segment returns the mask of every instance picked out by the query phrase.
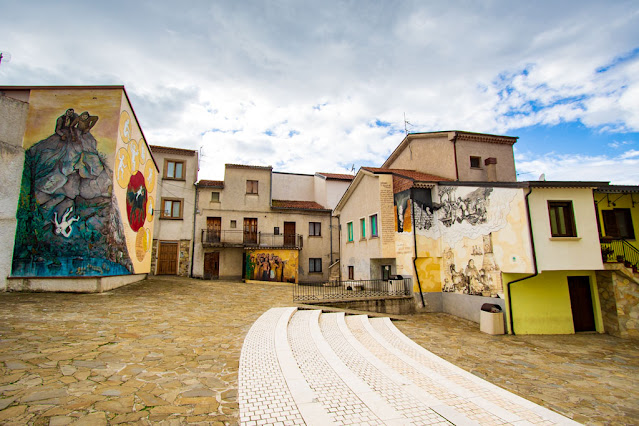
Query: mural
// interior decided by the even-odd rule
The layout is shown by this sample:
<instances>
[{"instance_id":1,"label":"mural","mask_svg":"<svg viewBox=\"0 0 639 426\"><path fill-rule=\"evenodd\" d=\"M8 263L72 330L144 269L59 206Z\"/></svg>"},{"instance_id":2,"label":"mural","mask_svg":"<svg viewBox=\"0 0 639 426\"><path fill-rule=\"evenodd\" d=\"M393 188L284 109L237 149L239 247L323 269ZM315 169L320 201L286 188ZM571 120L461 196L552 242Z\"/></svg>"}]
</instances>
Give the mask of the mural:
<instances>
[{"instance_id":1,"label":"mural","mask_svg":"<svg viewBox=\"0 0 639 426\"><path fill-rule=\"evenodd\" d=\"M112 180L113 173L104 154L98 150L98 142L92 133L102 124L99 116L88 111L77 114L74 107L84 105L80 102L60 114L54 121L41 124L50 126L50 135L30 146L25 153L25 159L17 217L18 222L14 249L12 271L12 276L71 276L131 274L133 267L126 244L122 221L114 200ZM34 92L32 108L39 106L38 94Z\"/></svg>"},{"instance_id":2,"label":"mural","mask_svg":"<svg viewBox=\"0 0 639 426\"><path fill-rule=\"evenodd\" d=\"M267 281L296 283L298 278L298 252L294 250L252 250L246 252L245 271L245 279L250 280Z\"/></svg>"},{"instance_id":3,"label":"mural","mask_svg":"<svg viewBox=\"0 0 639 426\"><path fill-rule=\"evenodd\" d=\"M419 211L431 211L432 205L432 200L431 189L423 188L412 188L412 200L411 197L411 190L402 191L394 194L395 218L396 232L411 232L412 223L411 216L412 207L411 202L415 202L415 214L417 218L418 208L419 206Z\"/></svg>"}]
</instances>

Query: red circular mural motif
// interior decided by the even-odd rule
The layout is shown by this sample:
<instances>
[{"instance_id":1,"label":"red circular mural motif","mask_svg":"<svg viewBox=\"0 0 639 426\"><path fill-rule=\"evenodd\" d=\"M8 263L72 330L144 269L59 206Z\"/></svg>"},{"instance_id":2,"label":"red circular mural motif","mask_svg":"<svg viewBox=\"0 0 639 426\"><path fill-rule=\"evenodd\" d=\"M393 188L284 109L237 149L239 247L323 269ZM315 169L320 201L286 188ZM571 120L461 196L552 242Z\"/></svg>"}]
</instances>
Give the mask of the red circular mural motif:
<instances>
[{"instance_id":1,"label":"red circular mural motif","mask_svg":"<svg viewBox=\"0 0 639 426\"><path fill-rule=\"evenodd\" d=\"M133 231L137 232L144 224L146 217L147 196L147 192L145 184L145 178L141 172L137 172L135 175L131 176L127 189L126 202L127 214L130 225Z\"/></svg>"}]
</instances>

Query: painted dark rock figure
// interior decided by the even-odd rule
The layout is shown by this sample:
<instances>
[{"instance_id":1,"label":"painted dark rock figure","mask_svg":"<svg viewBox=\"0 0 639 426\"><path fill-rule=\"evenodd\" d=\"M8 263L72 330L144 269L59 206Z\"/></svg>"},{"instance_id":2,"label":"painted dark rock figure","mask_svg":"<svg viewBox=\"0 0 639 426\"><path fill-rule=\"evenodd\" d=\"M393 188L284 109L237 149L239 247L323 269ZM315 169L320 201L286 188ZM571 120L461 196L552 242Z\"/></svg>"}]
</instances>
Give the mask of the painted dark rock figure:
<instances>
[{"instance_id":1,"label":"painted dark rock figure","mask_svg":"<svg viewBox=\"0 0 639 426\"><path fill-rule=\"evenodd\" d=\"M112 172L97 148L97 141L90 132L98 118L87 113L82 127L80 118L71 108L57 119L55 133L26 150L20 198L17 215L18 223L14 250L12 272L13 276L53 276L116 275L133 273L133 268L126 245L122 222L112 188Z\"/></svg>"}]
</instances>

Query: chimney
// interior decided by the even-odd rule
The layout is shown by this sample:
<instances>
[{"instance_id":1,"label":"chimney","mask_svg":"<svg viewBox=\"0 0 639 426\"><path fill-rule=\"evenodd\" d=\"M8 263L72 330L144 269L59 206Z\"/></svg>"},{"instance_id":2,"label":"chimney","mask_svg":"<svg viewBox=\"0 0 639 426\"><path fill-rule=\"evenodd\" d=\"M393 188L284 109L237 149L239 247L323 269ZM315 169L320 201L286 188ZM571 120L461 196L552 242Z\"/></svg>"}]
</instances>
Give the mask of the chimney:
<instances>
[{"instance_id":1,"label":"chimney","mask_svg":"<svg viewBox=\"0 0 639 426\"><path fill-rule=\"evenodd\" d=\"M484 162L486 167L487 181L490 182L495 182L497 181L497 177L496 170L497 159L493 157L488 157L490 158L486 158Z\"/></svg>"}]
</instances>

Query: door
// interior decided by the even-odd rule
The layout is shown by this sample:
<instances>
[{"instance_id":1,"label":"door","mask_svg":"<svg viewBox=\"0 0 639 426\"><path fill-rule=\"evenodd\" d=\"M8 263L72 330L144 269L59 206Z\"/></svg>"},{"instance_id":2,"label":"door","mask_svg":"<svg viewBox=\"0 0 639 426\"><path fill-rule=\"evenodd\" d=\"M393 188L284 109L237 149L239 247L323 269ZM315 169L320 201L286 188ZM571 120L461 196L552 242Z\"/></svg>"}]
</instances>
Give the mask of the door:
<instances>
[{"instance_id":1,"label":"door","mask_svg":"<svg viewBox=\"0 0 639 426\"><path fill-rule=\"evenodd\" d=\"M257 218L244 218L244 226L243 230L244 236L244 244L257 244Z\"/></svg>"},{"instance_id":2,"label":"door","mask_svg":"<svg viewBox=\"0 0 639 426\"><path fill-rule=\"evenodd\" d=\"M221 240L221 217L207 217L207 242L212 243L219 243Z\"/></svg>"},{"instance_id":3,"label":"door","mask_svg":"<svg viewBox=\"0 0 639 426\"><path fill-rule=\"evenodd\" d=\"M157 275L177 275L178 257L178 242L165 242L159 241L159 247Z\"/></svg>"},{"instance_id":4,"label":"door","mask_svg":"<svg viewBox=\"0 0 639 426\"><path fill-rule=\"evenodd\" d=\"M295 246L295 236L296 231L295 226L295 222L284 222L284 246L291 247Z\"/></svg>"},{"instance_id":5,"label":"door","mask_svg":"<svg viewBox=\"0 0 639 426\"><path fill-rule=\"evenodd\" d=\"M205 254L204 261L204 279L219 279L219 252L210 252Z\"/></svg>"},{"instance_id":6,"label":"door","mask_svg":"<svg viewBox=\"0 0 639 426\"><path fill-rule=\"evenodd\" d=\"M590 331L595 331L595 322L589 277L581 276L576 276L572 277L568 277L568 282L573 320L575 332Z\"/></svg>"}]
</instances>

